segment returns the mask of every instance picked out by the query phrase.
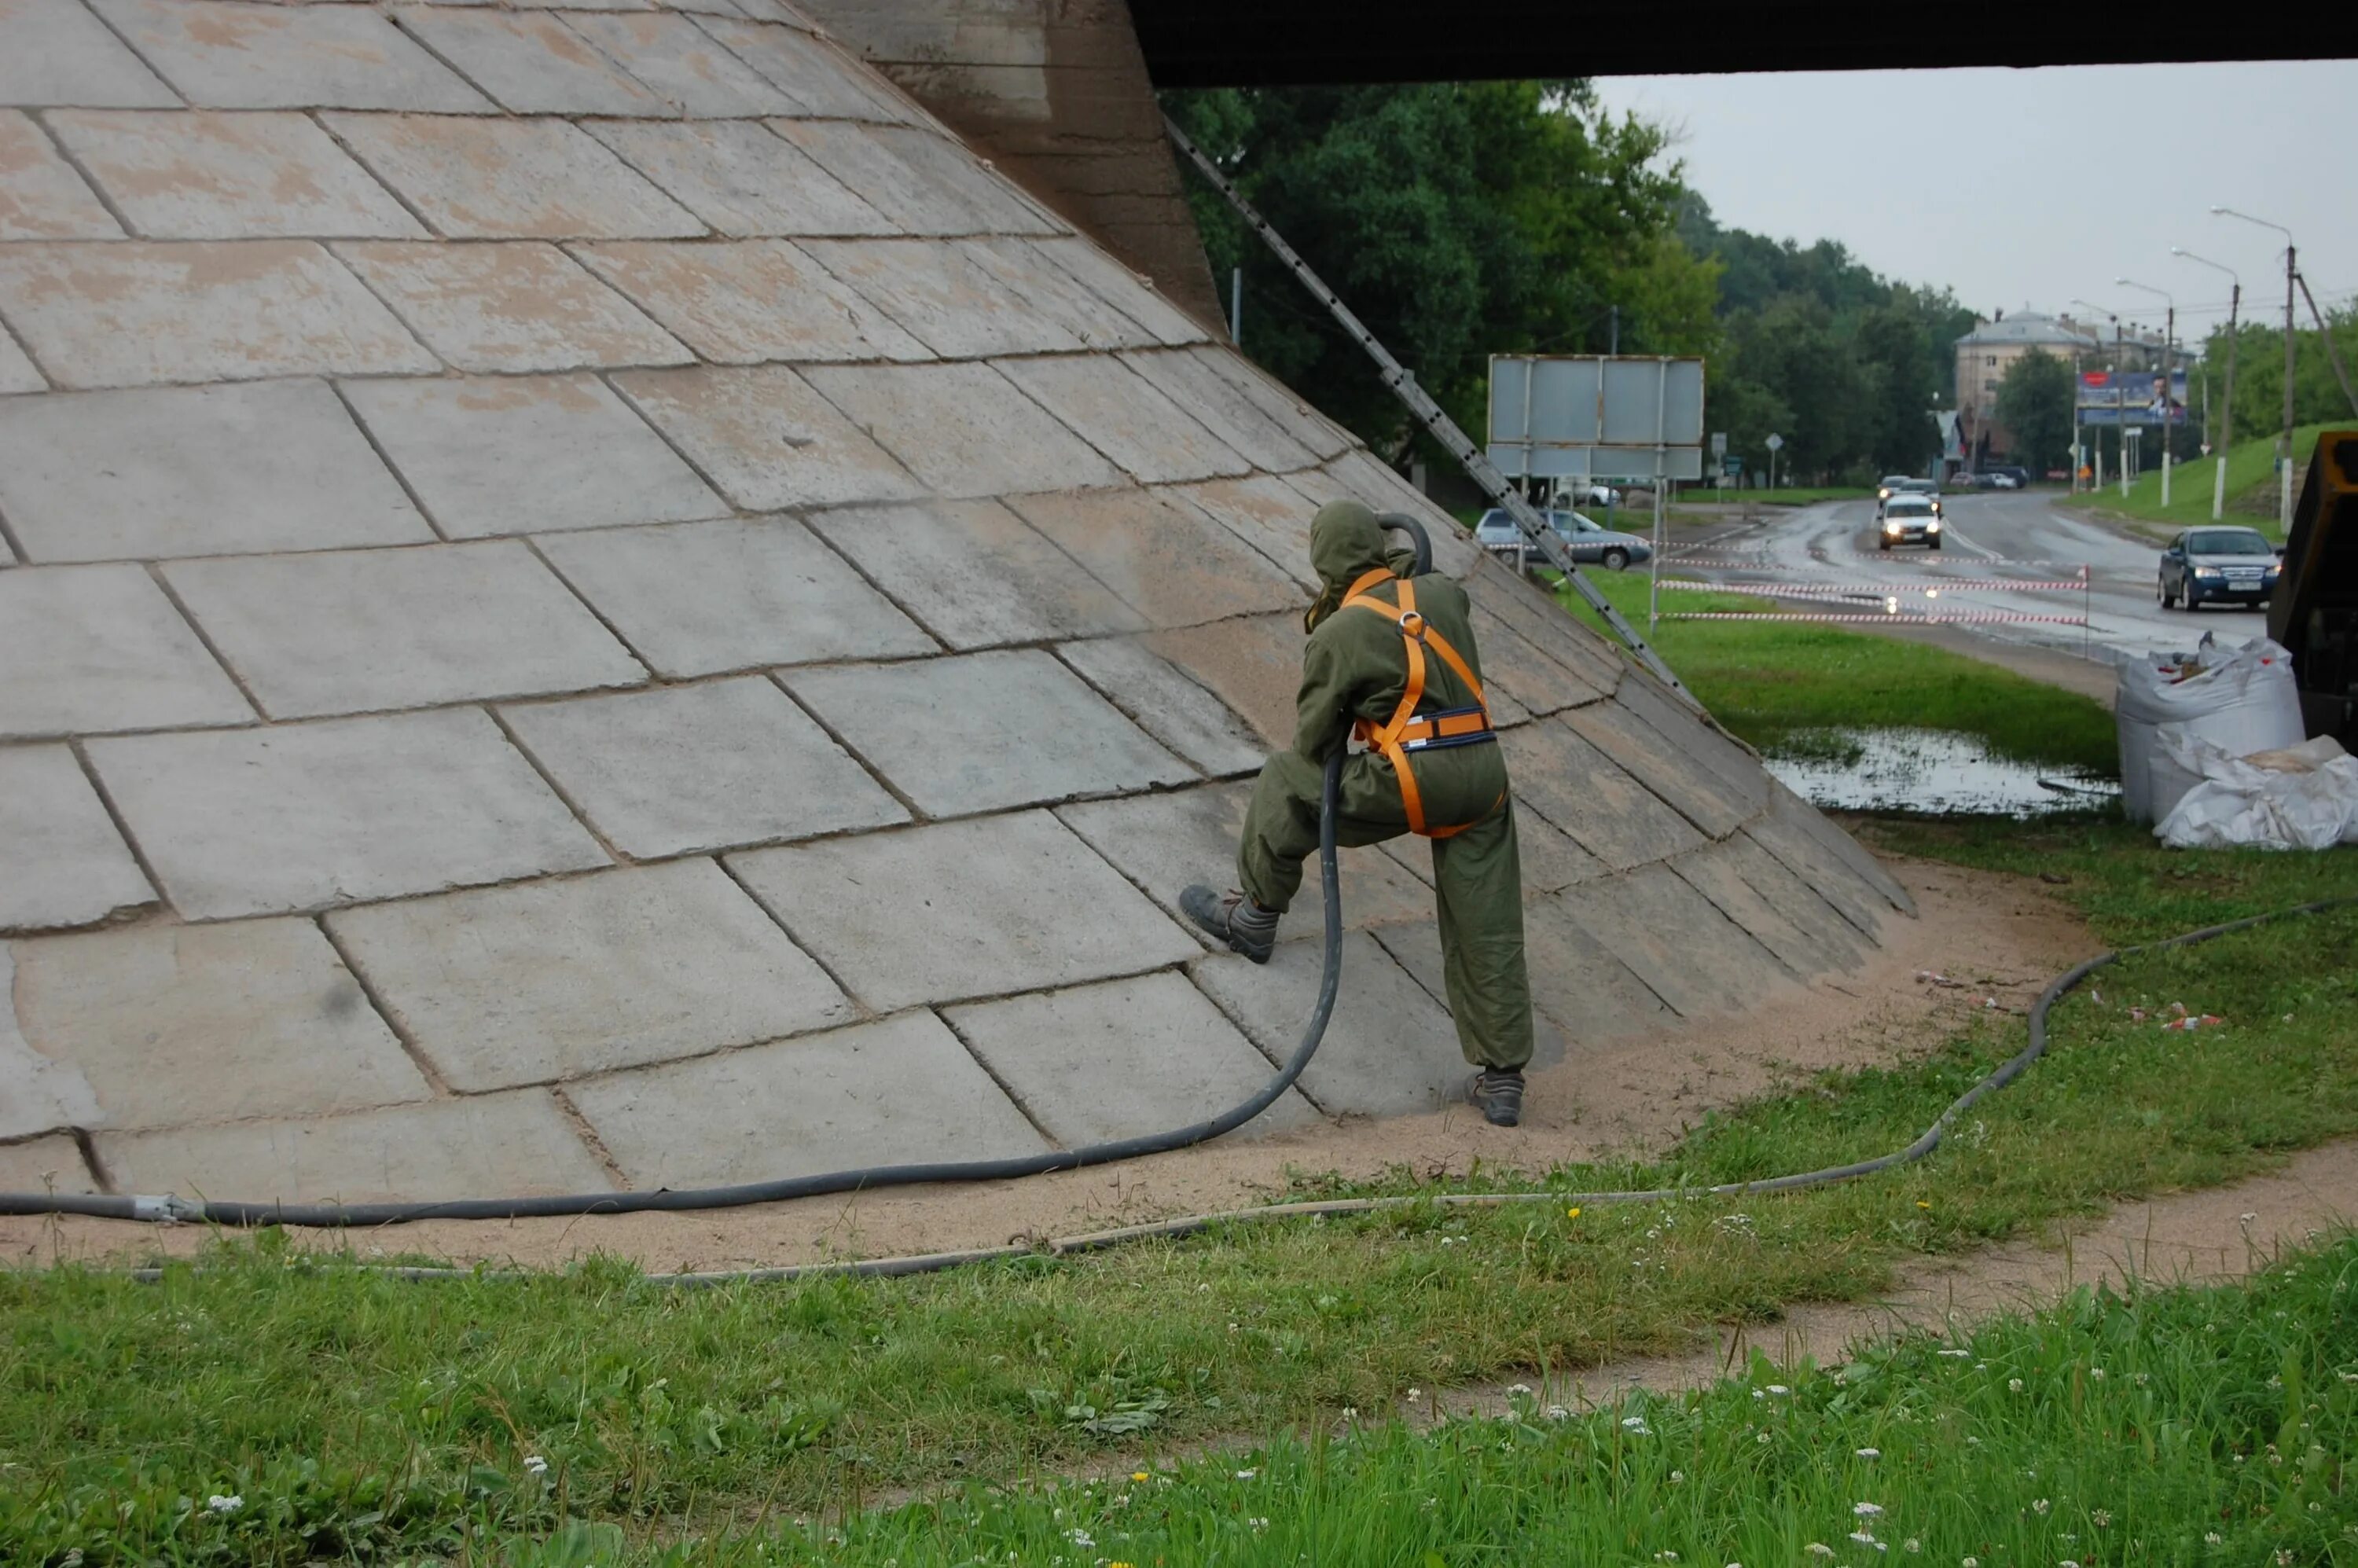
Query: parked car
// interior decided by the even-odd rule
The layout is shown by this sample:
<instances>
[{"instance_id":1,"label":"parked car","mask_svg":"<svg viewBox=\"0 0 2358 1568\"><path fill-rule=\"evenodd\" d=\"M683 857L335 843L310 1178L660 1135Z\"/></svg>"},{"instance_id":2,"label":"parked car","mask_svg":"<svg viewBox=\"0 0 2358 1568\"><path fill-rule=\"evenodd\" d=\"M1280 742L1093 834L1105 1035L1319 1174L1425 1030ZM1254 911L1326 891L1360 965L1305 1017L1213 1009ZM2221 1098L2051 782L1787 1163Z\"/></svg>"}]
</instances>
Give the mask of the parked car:
<instances>
[{"instance_id":1,"label":"parked car","mask_svg":"<svg viewBox=\"0 0 2358 1568\"><path fill-rule=\"evenodd\" d=\"M2260 532L2249 527L2222 526L2191 528L2178 535L2160 556L2157 595L2162 607L2192 611L2208 602L2229 602L2265 607L2277 585L2281 566L2274 546Z\"/></svg>"},{"instance_id":2,"label":"parked car","mask_svg":"<svg viewBox=\"0 0 2358 1568\"><path fill-rule=\"evenodd\" d=\"M1650 559L1650 544L1637 535L1606 530L1582 514L1560 508L1545 514L1579 564L1596 564L1617 570ZM1527 549L1520 530L1506 510L1494 508L1484 514L1475 529L1476 544L1501 557L1512 557L1524 565L1543 564L1536 550L1529 551L1530 560L1522 561Z\"/></svg>"},{"instance_id":3,"label":"parked car","mask_svg":"<svg viewBox=\"0 0 2358 1568\"><path fill-rule=\"evenodd\" d=\"M1938 498L1914 492L1897 492L1885 503L1878 535L1878 549L1887 552L1899 544L1920 543L1932 551L1942 549L1942 504Z\"/></svg>"},{"instance_id":4,"label":"parked car","mask_svg":"<svg viewBox=\"0 0 2358 1568\"><path fill-rule=\"evenodd\" d=\"M1559 504L1566 501L1601 507L1613 507L1621 501L1620 493L1608 485L1595 483L1567 482L1557 488L1554 498Z\"/></svg>"},{"instance_id":5,"label":"parked car","mask_svg":"<svg viewBox=\"0 0 2358 1568\"><path fill-rule=\"evenodd\" d=\"M2029 484L2031 476L2028 469L2019 465L1999 465L1985 470L1992 476L1995 488L2012 490L2025 488Z\"/></svg>"}]
</instances>

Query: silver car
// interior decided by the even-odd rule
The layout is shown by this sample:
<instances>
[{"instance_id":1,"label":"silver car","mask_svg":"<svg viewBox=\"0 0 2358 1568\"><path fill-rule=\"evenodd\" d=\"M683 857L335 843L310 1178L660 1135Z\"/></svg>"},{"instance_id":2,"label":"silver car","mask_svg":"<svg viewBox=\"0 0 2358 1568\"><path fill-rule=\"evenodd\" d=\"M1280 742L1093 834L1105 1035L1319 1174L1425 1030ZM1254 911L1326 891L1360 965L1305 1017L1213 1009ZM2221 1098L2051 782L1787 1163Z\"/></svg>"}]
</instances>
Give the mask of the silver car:
<instances>
[{"instance_id":1,"label":"silver car","mask_svg":"<svg viewBox=\"0 0 2358 1568\"><path fill-rule=\"evenodd\" d=\"M1561 508L1545 514L1579 565L1599 565L1617 570L1650 560L1651 549L1647 540L1632 535L1606 530L1584 514ZM1475 540L1481 547L1521 566L1545 565L1536 549L1526 550L1526 543L1517 524L1505 510L1494 508L1485 514L1476 527Z\"/></svg>"}]
</instances>

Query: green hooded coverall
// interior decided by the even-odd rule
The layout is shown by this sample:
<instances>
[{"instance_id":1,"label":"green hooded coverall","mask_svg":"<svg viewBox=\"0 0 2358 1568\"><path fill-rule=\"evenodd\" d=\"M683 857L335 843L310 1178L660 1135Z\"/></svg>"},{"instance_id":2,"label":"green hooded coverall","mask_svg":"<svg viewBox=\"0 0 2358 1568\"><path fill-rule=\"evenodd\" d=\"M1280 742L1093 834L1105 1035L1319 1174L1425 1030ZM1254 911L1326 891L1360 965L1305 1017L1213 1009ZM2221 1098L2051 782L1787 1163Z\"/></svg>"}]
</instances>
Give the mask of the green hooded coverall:
<instances>
[{"instance_id":1,"label":"green hooded coverall","mask_svg":"<svg viewBox=\"0 0 2358 1568\"><path fill-rule=\"evenodd\" d=\"M1318 849L1323 765L1349 738L1355 719L1389 720L1409 679L1404 639L1394 621L1363 610L1339 609L1349 585L1377 567L1407 575L1408 553L1388 553L1381 525L1370 509L1351 501L1324 506L1311 524L1312 561L1324 588L1309 616L1293 748L1271 756L1259 775L1241 836L1238 870L1241 889L1264 909L1285 911L1301 884L1303 862ZM1464 1055L1475 1066L1519 1071L1533 1050L1517 833L1501 748L1494 742L1433 749L1410 754L1429 827L1474 826L1430 842L1445 986ZM1337 840L1347 848L1389 840L1410 830L1394 765L1379 753L1348 755L1341 772ZM1467 596L1455 580L1434 574L1413 578L1416 609L1481 676ZM1475 696L1443 659L1427 656L1422 713L1472 706ZM1378 582L1368 595L1391 602L1398 598L1392 586Z\"/></svg>"}]
</instances>

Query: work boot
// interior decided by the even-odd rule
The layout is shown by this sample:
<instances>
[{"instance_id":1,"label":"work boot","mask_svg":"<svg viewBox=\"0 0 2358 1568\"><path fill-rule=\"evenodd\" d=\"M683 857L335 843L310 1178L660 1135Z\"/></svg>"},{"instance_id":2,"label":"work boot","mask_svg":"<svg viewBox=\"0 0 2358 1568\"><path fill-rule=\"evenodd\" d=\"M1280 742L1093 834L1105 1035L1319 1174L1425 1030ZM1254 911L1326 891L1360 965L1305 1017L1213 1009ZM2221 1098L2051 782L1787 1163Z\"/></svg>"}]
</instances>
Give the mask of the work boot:
<instances>
[{"instance_id":1,"label":"work boot","mask_svg":"<svg viewBox=\"0 0 2358 1568\"><path fill-rule=\"evenodd\" d=\"M1466 1098L1470 1104L1481 1110L1490 1124L1504 1127L1515 1127L1520 1123L1525 1079L1520 1070L1486 1068L1469 1076L1466 1086Z\"/></svg>"},{"instance_id":2,"label":"work boot","mask_svg":"<svg viewBox=\"0 0 2358 1568\"><path fill-rule=\"evenodd\" d=\"M1204 884L1187 886L1179 898L1182 910L1200 927L1252 962L1266 965L1272 954L1279 912L1264 909L1243 892L1233 890L1223 896Z\"/></svg>"}]
</instances>

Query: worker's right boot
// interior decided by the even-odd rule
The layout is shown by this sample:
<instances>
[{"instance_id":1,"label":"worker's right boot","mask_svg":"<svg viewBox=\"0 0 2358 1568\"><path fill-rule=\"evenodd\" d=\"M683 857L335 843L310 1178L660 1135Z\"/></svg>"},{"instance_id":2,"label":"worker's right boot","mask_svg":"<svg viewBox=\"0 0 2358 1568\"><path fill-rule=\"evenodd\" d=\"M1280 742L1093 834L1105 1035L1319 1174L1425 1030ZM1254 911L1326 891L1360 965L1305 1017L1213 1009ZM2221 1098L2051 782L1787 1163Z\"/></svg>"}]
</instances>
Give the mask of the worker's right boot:
<instances>
[{"instance_id":1,"label":"worker's right boot","mask_svg":"<svg viewBox=\"0 0 2358 1568\"><path fill-rule=\"evenodd\" d=\"M1520 1123L1525 1080L1521 1071L1485 1068L1470 1076L1466 1085L1466 1097L1469 1103L1481 1111L1491 1125L1513 1128Z\"/></svg>"},{"instance_id":2,"label":"worker's right boot","mask_svg":"<svg viewBox=\"0 0 2358 1568\"><path fill-rule=\"evenodd\" d=\"M1272 954L1280 912L1264 909L1242 892L1232 891L1223 896L1202 883L1187 887L1180 896L1180 907L1198 926L1254 963L1266 965Z\"/></svg>"}]
</instances>

